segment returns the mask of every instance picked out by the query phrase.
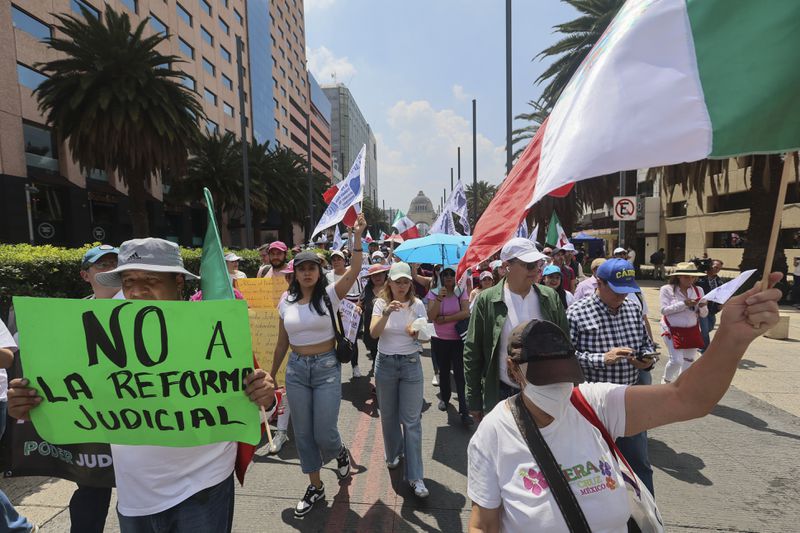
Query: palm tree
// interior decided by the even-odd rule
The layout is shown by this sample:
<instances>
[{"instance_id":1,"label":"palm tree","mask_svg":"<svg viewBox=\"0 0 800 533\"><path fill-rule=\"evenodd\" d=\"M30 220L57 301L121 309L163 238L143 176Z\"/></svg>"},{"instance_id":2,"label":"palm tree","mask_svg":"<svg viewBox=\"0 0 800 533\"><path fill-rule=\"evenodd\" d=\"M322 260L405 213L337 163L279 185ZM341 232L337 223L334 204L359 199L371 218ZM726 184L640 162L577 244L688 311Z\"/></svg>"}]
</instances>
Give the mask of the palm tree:
<instances>
[{"instance_id":1,"label":"palm tree","mask_svg":"<svg viewBox=\"0 0 800 533\"><path fill-rule=\"evenodd\" d=\"M218 223L222 225L223 213L242 203L243 198L242 165L240 147L233 133L226 132L222 135L215 133L201 137L188 161L186 176L175 179L170 185L168 197L176 202L194 202L203 200L203 187L207 187L212 194Z\"/></svg>"},{"instance_id":2,"label":"palm tree","mask_svg":"<svg viewBox=\"0 0 800 533\"><path fill-rule=\"evenodd\" d=\"M554 26L554 30L564 36L558 42L539 53L536 58L558 57L536 80L536 84L547 82L542 91L540 99L545 103L548 110L550 110L586 56L605 31L624 3L624 0L562 0L580 12L581 16L571 21Z\"/></svg>"},{"instance_id":3,"label":"palm tree","mask_svg":"<svg viewBox=\"0 0 800 533\"><path fill-rule=\"evenodd\" d=\"M199 134L197 120L204 115L195 95L180 83L186 74L171 69L173 64L181 60L176 56L160 54L155 48L169 37L159 34L143 37L147 18L133 30L127 14L119 14L106 5L104 16L98 19L82 7L83 19L68 15L55 15L58 21L56 37L45 39L46 44L60 53L60 58L36 66L49 76L35 91L39 107L55 130L60 141L66 141L73 157L83 169L99 169L116 172L129 191L130 213L134 236L143 237L150 234L146 205L146 187L150 185L153 175L166 168L178 176L185 171L188 153Z\"/></svg>"},{"instance_id":4,"label":"palm tree","mask_svg":"<svg viewBox=\"0 0 800 533\"><path fill-rule=\"evenodd\" d=\"M496 194L499 186L490 184L485 181L481 180L477 182L477 187L473 187L473 184L467 184L465 188L465 192L467 199L467 207L469 215L472 219L470 222L474 227L475 222L480 218L487 207ZM477 211L475 205L475 191L477 191Z\"/></svg>"},{"instance_id":5,"label":"palm tree","mask_svg":"<svg viewBox=\"0 0 800 533\"><path fill-rule=\"evenodd\" d=\"M270 211L278 214L281 219L280 231L282 238L289 239L292 233L291 226L294 221L306 227L308 223L308 165L305 159L286 147L271 148L268 143L261 144L252 143L249 150L250 172L252 184L251 196L254 210L262 221ZM316 215L322 211L316 208L324 205L322 194L328 187L328 178L317 171L312 171L312 202L315 207L315 218L309 223L313 226L317 223Z\"/></svg>"}]
</instances>

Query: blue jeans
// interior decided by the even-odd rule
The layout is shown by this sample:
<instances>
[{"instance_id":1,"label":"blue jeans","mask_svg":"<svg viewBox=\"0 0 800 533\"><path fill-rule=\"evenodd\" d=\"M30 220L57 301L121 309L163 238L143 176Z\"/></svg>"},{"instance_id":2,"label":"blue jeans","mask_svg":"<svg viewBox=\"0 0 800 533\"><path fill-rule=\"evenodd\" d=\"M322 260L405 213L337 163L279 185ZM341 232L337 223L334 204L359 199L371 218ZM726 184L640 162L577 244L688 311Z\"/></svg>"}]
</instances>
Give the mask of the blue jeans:
<instances>
[{"instance_id":1,"label":"blue jeans","mask_svg":"<svg viewBox=\"0 0 800 533\"><path fill-rule=\"evenodd\" d=\"M628 437L621 437L616 440L616 444L625 457L631 467L642 482L650 491L654 495L653 473L649 458L648 452L647 431ZM651 371L639 371L639 376L636 385L652 385L652 380Z\"/></svg>"},{"instance_id":2,"label":"blue jeans","mask_svg":"<svg viewBox=\"0 0 800 533\"><path fill-rule=\"evenodd\" d=\"M307 474L319 471L323 465L339 455L342 448L342 441L337 427L341 397L341 366L333 350L319 355L302 356L292 352L287 365L285 384L290 409L294 435L303 473Z\"/></svg>"},{"instance_id":3,"label":"blue jeans","mask_svg":"<svg viewBox=\"0 0 800 533\"><path fill-rule=\"evenodd\" d=\"M707 317L699 317L699 322L702 338L704 343L704 347L699 351L704 352L708 347L710 343L710 332L715 328L716 322L716 314L709 313Z\"/></svg>"},{"instance_id":4,"label":"blue jeans","mask_svg":"<svg viewBox=\"0 0 800 533\"><path fill-rule=\"evenodd\" d=\"M19 515L4 492L0 489L0 533L27 533L31 531L34 526L26 518ZM0 437L2 437L5 428L7 412L7 401L0 401Z\"/></svg>"},{"instance_id":5,"label":"blue jeans","mask_svg":"<svg viewBox=\"0 0 800 533\"><path fill-rule=\"evenodd\" d=\"M401 454L405 454L405 477L410 481L423 479L421 415L423 400L424 381L422 367L419 353L404 355L400 354L390 355L379 352L376 359L375 370L376 393L378 399L386 459L390 462Z\"/></svg>"},{"instance_id":6,"label":"blue jeans","mask_svg":"<svg viewBox=\"0 0 800 533\"><path fill-rule=\"evenodd\" d=\"M232 528L234 501L234 489L233 474L220 483L197 493L171 508L152 515L128 517L117 512L121 533L221 533L230 532Z\"/></svg>"}]
</instances>

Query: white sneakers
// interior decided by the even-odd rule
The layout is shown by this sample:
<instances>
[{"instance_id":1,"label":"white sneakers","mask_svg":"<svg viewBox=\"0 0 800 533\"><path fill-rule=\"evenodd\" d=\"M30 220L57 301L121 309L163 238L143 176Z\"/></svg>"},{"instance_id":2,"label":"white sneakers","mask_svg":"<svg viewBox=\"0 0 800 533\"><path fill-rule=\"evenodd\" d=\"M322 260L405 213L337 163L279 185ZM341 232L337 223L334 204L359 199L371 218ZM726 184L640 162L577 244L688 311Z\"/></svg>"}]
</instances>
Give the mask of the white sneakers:
<instances>
[{"instance_id":1,"label":"white sneakers","mask_svg":"<svg viewBox=\"0 0 800 533\"><path fill-rule=\"evenodd\" d=\"M273 436L272 442L269 446L269 454L275 454L279 453L282 448L289 440L286 430L277 430Z\"/></svg>"},{"instance_id":2,"label":"white sneakers","mask_svg":"<svg viewBox=\"0 0 800 533\"><path fill-rule=\"evenodd\" d=\"M431 384L434 386L438 387L439 385L439 374L437 373L435 373L431 381Z\"/></svg>"},{"instance_id":3,"label":"white sneakers","mask_svg":"<svg viewBox=\"0 0 800 533\"><path fill-rule=\"evenodd\" d=\"M429 496L429 492L424 483L421 479L410 481L410 485L414 492L415 496L422 498L426 498Z\"/></svg>"},{"instance_id":4,"label":"white sneakers","mask_svg":"<svg viewBox=\"0 0 800 533\"><path fill-rule=\"evenodd\" d=\"M358 365L357 365L352 368L352 377L355 378L361 378L362 376L362 374Z\"/></svg>"},{"instance_id":5,"label":"white sneakers","mask_svg":"<svg viewBox=\"0 0 800 533\"><path fill-rule=\"evenodd\" d=\"M393 470L397 468L398 467L402 457L402 455L398 455L398 456L393 459L395 460L390 461L386 461L386 465L388 469Z\"/></svg>"}]
</instances>

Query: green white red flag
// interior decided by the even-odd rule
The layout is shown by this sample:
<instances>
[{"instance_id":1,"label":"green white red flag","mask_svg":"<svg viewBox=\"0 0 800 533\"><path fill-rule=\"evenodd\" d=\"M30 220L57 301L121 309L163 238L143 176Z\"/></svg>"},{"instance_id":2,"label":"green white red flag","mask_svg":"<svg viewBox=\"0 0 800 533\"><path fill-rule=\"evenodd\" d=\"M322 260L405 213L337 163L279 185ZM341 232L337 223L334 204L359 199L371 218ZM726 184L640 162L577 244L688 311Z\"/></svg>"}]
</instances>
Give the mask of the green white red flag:
<instances>
[{"instance_id":1,"label":"green white red flag","mask_svg":"<svg viewBox=\"0 0 800 533\"><path fill-rule=\"evenodd\" d=\"M800 2L796 0L628 0L572 78L547 118L506 179L474 230L472 242L459 267L459 273L494 254L514 233L529 208L548 194L563 195L578 181L623 170L669 165L709 158L725 158L739 155L786 152L800 148L800 30Z\"/></svg>"}]
</instances>

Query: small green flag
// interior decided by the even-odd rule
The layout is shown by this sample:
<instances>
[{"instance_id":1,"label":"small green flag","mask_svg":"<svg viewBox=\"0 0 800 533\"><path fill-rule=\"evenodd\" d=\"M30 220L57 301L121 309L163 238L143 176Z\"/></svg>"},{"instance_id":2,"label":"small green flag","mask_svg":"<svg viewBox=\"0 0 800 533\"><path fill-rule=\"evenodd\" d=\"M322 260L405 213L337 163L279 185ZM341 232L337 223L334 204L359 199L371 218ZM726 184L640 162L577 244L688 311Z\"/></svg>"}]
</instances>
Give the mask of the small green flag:
<instances>
[{"instance_id":1,"label":"small green flag","mask_svg":"<svg viewBox=\"0 0 800 533\"><path fill-rule=\"evenodd\" d=\"M557 215L554 211L551 217L548 228L547 235L545 240L547 244L552 245L557 245L559 238L558 226L560 225ZM205 248L204 253L205 255Z\"/></svg>"},{"instance_id":2,"label":"small green flag","mask_svg":"<svg viewBox=\"0 0 800 533\"><path fill-rule=\"evenodd\" d=\"M200 271L202 296L202 300L214 300L235 299L231 280L226 265L220 237L216 223L212 196L208 188L203 189L208 211L208 219L206 233L204 239Z\"/></svg>"}]
</instances>

